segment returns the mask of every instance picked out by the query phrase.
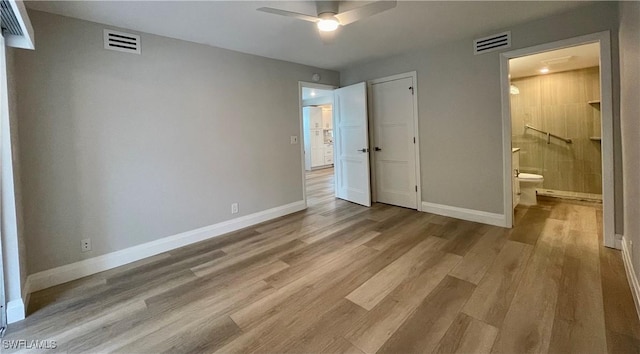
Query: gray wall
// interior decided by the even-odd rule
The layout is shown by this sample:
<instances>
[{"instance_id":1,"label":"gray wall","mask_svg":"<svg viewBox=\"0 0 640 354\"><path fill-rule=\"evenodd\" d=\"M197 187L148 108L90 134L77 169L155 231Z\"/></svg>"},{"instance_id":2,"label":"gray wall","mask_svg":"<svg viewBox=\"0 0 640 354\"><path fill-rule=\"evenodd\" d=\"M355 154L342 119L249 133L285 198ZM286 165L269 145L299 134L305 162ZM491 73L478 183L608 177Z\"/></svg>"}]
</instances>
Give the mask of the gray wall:
<instances>
[{"instance_id":1,"label":"gray wall","mask_svg":"<svg viewBox=\"0 0 640 354\"><path fill-rule=\"evenodd\" d=\"M625 210L624 225L624 234L627 241L632 241L634 245L640 245L640 217L638 219L640 195L640 102L640 46L640 2L622 2L620 6L620 50L621 116L624 185L624 206ZM636 274L640 279L640 250L632 251L632 260Z\"/></svg>"},{"instance_id":2,"label":"gray wall","mask_svg":"<svg viewBox=\"0 0 640 354\"><path fill-rule=\"evenodd\" d=\"M309 81L314 72L321 73L323 83L337 85L339 73L147 34L141 34L142 55L127 54L103 49L103 25L40 12L31 11L30 16L36 32L37 50L16 52L20 130L20 139L25 231L28 247L28 269L30 274L223 221L301 200L302 193L300 145L290 145L290 135L299 135L298 81ZM80 243L83 238L92 238L93 252L80 253ZM239 202L240 214L230 215L231 202Z\"/></svg>"},{"instance_id":3,"label":"gray wall","mask_svg":"<svg viewBox=\"0 0 640 354\"><path fill-rule=\"evenodd\" d=\"M353 66L341 71L341 85L345 85L415 70L418 75L418 99L422 187L422 200L427 202L503 214L503 198L502 133L499 52L473 56L473 37L438 47ZM512 50L602 31L610 30L612 34L614 77L618 76L617 65L617 4L612 2L579 8L569 13L552 16L536 21L506 29L512 31ZM619 126L617 119L613 130L618 132L616 138L616 156L620 157ZM621 197L615 211L622 217ZM489 33L478 33L476 37L480 37L501 31ZM622 218L617 223L617 228L622 229ZM621 187L616 194L621 195Z\"/></svg>"}]
</instances>

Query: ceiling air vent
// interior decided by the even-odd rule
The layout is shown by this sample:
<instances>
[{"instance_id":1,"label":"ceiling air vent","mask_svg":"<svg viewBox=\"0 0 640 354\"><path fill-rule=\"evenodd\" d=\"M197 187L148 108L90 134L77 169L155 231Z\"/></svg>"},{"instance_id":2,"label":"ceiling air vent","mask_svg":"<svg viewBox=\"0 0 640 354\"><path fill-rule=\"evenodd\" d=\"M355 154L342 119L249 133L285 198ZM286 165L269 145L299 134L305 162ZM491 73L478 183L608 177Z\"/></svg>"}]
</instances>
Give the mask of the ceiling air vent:
<instances>
[{"instance_id":1,"label":"ceiling air vent","mask_svg":"<svg viewBox=\"0 0 640 354\"><path fill-rule=\"evenodd\" d=\"M22 1L10 0L0 0L0 25L2 34L8 46L27 49L34 49L33 32L33 28L28 17L26 9Z\"/></svg>"},{"instance_id":2,"label":"ceiling air vent","mask_svg":"<svg viewBox=\"0 0 640 354\"><path fill-rule=\"evenodd\" d=\"M490 52L504 48L509 48L511 45L511 31L505 32L482 38L474 40L474 55Z\"/></svg>"},{"instance_id":3,"label":"ceiling air vent","mask_svg":"<svg viewBox=\"0 0 640 354\"><path fill-rule=\"evenodd\" d=\"M2 29L3 35L7 34L18 35L23 35L22 29L20 25L19 21L16 17L14 12L9 2L4 0L0 0L0 25Z\"/></svg>"},{"instance_id":4,"label":"ceiling air vent","mask_svg":"<svg viewBox=\"0 0 640 354\"><path fill-rule=\"evenodd\" d=\"M130 53L141 54L140 45L140 36L132 34L126 33L105 29L104 30L104 48L106 49Z\"/></svg>"}]
</instances>

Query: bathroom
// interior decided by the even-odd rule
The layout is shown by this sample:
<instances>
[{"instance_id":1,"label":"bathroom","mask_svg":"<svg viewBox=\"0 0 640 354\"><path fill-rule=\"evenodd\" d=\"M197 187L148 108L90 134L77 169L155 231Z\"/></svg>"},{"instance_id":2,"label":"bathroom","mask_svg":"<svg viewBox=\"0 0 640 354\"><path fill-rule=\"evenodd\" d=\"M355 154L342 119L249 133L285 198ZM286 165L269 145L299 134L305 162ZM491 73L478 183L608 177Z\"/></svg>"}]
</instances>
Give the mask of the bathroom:
<instances>
[{"instance_id":1,"label":"bathroom","mask_svg":"<svg viewBox=\"0 0 640 354\"><path fill-rule=\"evenodd\" d=\"M556 198L602 203L602 162L600 96L599 43L594 43L545 52L513 59L509 61L510 96L514 174L514 205L528 206L535 205L542 198Z\"/></svg>"}]
</instances>

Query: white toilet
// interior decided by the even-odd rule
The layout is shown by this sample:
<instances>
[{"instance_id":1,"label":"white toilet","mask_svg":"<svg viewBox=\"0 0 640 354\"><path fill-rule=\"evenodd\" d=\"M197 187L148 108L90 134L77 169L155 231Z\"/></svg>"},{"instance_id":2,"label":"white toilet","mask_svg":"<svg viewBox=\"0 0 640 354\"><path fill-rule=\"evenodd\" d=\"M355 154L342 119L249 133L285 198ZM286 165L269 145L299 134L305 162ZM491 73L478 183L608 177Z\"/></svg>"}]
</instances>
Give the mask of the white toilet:
<instances>
[{"instance_id":1,"label":"white toilet","mask_svg":"<svg viewBox=\"0 0 640 354\"><path fill-rule=\"evenodd\" d=\"M536 189L541 188L544 179L542 175L526 173L519 173L518 176L520 188L520 204L526 206L531 206L537 204L537 198Z\"/></svg>"}]
</instances>

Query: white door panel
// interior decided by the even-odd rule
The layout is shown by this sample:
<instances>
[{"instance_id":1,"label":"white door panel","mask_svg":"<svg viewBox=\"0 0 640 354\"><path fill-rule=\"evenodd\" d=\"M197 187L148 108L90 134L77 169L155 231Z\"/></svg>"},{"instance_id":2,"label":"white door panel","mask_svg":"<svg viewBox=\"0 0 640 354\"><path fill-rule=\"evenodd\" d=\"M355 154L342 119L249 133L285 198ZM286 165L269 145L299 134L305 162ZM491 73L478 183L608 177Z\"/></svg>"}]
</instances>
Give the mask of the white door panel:
<instances>
[{"instance_id":1,"label":"white door panel","mask_svg":"<svg viewBox=\"0 0 640 354\"><path fill-rule=\"evenodd\" d=\"M373 84L371 88L374 149L375 181L376 201L416 209L417 205L415 149L414 136L415 132L414 121L414 109L412 88L414 78L408 77L400 79Z\"/></svg>"},{"instance_id":2,"label":"white door panel","mask_svg":"<svg viewBox=\"0 0 640 354\"><path fill-rule=\"evenodd\" d=\"M334 90L334 128L336 137L335 142L335 158L334 162L336 178L336 197L367 206L371 205L370 175L368 133L368 124L366 90L366 83L362 83Z\"/></svg>"},{"instance_id":3,"label":"white door panel","mask_svg":"<svg viewBox=\"0 0 640 354\"><path fill-rule=\"evenodd\" d=\"M411 195L407 195L407 191L415 188L413 183L408 176L410 171L406 162L398 161L380 161L376 163L376 188L380 191L384 191L384 193L378 192L378 201L390 204L408 207L413 207L415 200Z\"/></svg>"}]
</instances>

